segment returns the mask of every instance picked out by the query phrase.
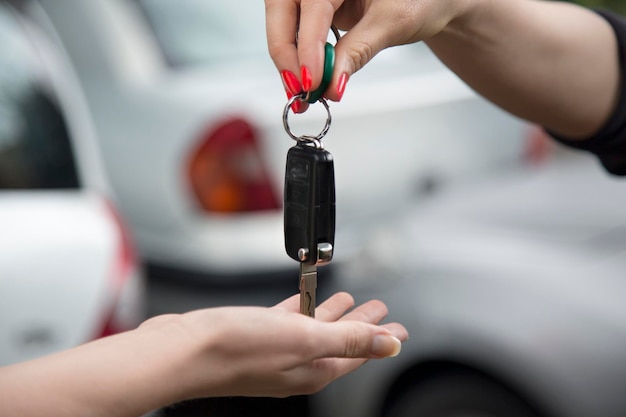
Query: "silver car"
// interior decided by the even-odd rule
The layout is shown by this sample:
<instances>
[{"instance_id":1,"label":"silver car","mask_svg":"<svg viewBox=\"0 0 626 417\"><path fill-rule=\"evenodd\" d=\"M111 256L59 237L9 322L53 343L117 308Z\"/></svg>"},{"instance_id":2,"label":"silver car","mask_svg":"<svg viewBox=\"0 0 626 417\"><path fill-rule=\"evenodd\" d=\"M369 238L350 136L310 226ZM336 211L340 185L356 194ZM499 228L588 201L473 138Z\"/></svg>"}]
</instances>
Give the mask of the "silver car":
<instances>
[{"instance_id":1,"label":"silver car","mask_svg":"<svg viewBox=\"0 0 626 417\"><path fill-rule=\"evenodd\" d=\"M388 319L406 324L411 336L398 357L369 363L354 373L335 382L312 398L313 416L372 417L444 417L477 416L504 417L609 417L626 416L626 304L623 299L626 292L626 197L624 179L610 178L591 157L570 156L532 171L524 170L473 186L444 192L382 228L352 261L336 265L336 280L319 288L324 291L349 290L361 301L376 297L386 302L392 314Z\"/></svg>"}]
</instances>

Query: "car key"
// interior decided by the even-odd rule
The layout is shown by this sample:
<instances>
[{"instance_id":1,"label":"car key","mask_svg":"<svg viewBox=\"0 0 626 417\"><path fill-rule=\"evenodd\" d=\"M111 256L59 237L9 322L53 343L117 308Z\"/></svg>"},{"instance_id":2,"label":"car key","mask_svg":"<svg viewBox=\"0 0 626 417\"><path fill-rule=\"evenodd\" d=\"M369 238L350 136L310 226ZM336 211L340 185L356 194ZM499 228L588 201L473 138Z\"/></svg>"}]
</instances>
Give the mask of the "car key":
<instances>
[{"instance_id":1,"label":"car key","mask_svg":"<svg viewBox=\"0 0 626 417\"><path fill-rule=\"evenodd\" d=\"M330 128L331 116L328 104L322 94L331 82L335 58L334 46L326 42L323 77L319 87L314 92L303 92L290 98L284 108L283 115L284 127L288 135L298 143L288 151L286 165L284 196L284 224L285 248L288 255L300 263L299 287L300 291L300 312L311 317L315 317L317 277L317 267L331 262L334 251L335 217L335 197L334 164L332 155L324 149L321 140ZM310 103L321 102L327 111L326 125L317 136L304 135L298 136L291 131L288 121L289 110L296 99ZM340 35L338 31L333 25L331 28L338 42Z\"/></svg>"},{"instance_id":2,"label":"car key","mask_svg":"<svg viewBox=\"0 0 626 417\"><path fill-rule=\"evenodd\" d=\"M286 166L284 196L284 220L285 248L289 256L300 263L300 312L314 318L316 302L317 266L326 264L332 260L335 228L335 200L334 167L332 155L321 147L321 142L312 140L308 142L304 138L288 151Z\"/></svg>"}]
</instances>

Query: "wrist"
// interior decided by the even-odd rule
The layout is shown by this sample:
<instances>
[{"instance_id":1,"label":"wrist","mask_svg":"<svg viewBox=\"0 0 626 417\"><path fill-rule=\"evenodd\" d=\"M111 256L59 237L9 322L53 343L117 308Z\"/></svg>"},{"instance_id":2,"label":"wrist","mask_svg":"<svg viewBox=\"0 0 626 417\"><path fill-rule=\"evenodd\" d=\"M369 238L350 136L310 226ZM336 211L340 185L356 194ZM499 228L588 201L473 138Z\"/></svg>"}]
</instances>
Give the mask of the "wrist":
<instances>
[{"instance_id":1,"label":"wrist","mask_svg":"<svg viewBox=\"0 0 626 417\"><path fill-rule=\"evenodd\" d=\"M95 374L100 386L108 388L99 392L88 387L87 392L93 396L90 406L101 401L101 409L114 408L110 414L123 416L140 415L186 399L186 393L193 363L198 363L195 360L197 348L195 343L190 342L190 337L179 331L176 324L177 316L172 316L168 323L161 323L157 326L141 326L135 330L103 339L87 345L83 356L85 369L93 363L97 363L92 370ZM93 359L98 357L98 363ZM89 394L82 397L89 398Z\"/></svg>"},{"instance_id":2,"label":"wrist","mask_svg":"<svg viewBox=\"0 0 626 417\"><path fill-rule=\"evenodd\" d=\"M7 395L16 399L9 404L0 404L0 414L31 416L43 415L50 409L55 410L55 415L62 416L90 415L94 416L121 417L142 415L185 398L185 386L189 387L189 377L195 358L195 345L176 332L173 325L159 326L142 327L131 331L101 339L64 351L0 369L0 385Z\"/></svg>"},{"instance_id":3,"label":"wrist","mask_svg":"<svg viewBox=\"0 0 626 417\"><path fill-rule=\"evenodd\" d=\"M146 362L154 370L153 381L146 381L145 385L147 389L146 394L153 399L159 400L158 404L154 403L150 406L158 408L174 403L201 396L209 396L200 391L208 384L207 376L204 371L207 367L202 365L206 357L206 350L210 348L208 341L211 332L209 328L204 332L191 329L185 319L188 314L159 316L148 320L135 330L137 339L141 341L142 346L154 346L154 354L146 356Z\"/></svg>"}]
</instances>

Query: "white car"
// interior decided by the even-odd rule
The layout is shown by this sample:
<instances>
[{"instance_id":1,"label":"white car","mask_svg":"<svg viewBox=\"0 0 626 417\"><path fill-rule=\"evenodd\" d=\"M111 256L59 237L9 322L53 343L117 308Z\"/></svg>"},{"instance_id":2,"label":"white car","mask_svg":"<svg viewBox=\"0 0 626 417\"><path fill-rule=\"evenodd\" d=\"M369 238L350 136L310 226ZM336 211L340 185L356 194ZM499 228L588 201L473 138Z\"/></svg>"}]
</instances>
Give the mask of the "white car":
<instances>
[{"instance_id":1,"label":"white car","mask_svg":"<svg viewBox=\"0 0 626 417\"><path fill-rule=\"evenodd\" d=\"M7 3L0 2L0 153L0 316L0 366L25 360L75 346L91 340L135 327L144 317L144 283L127 229L118 213L98 156L94 134L85 104L67 58L38 26Z\"/></svg>"},{"instance_id":2,"label":"white car","mask_svg":"<svg viewBox=\"0 0 626 417\"><path fill-rule=\"evenodd\" d=\"M96 124L105 165L119 200L120 208L132 228L141 255L154 273L172 271L209 280L231 282L278 277L277 271L293 271L294 262L286 256L283 244L282 192L287 149L295 144L283 129L282 114L287 100L280 78L267 53L263 1L230 2L211 0L64 0L31 2L31 14L51 23L68 52L80 78ZM335 259L341 259L360 248L371 230L383 216L393 216L430 185L464 181L520 163L525 151L528 126L477 96L433 56L423 43L387 50L351 79L342 103L330 103L333 122L323 144L334 155L336 175L337 227ZM318 134L327 116L318 103L303 115L289 116L295 134Z\"/></svg>"}]
</instances>

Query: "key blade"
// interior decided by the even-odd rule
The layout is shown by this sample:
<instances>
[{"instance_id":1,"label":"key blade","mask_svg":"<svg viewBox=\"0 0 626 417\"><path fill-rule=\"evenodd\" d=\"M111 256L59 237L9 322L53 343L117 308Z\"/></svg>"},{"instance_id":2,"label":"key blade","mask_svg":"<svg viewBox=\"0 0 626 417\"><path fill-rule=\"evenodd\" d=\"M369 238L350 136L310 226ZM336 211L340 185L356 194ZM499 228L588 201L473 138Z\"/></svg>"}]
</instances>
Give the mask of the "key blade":
<instances>
[{"instance_id":1,"label":"key blade","mask_svg":"<svg viewBox=\"0 0 626 417\"><path fill-rule=\"evenodd\" d=\"M317 267L314 265L309 265L304 263L300 263L300 311L301 313L313 318L315 317L316 298L317 276Z\"/></svg>"}]
</instances>

